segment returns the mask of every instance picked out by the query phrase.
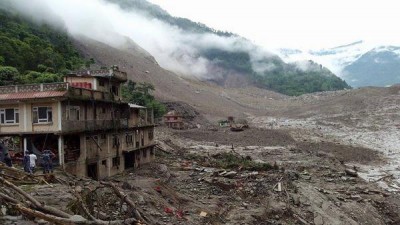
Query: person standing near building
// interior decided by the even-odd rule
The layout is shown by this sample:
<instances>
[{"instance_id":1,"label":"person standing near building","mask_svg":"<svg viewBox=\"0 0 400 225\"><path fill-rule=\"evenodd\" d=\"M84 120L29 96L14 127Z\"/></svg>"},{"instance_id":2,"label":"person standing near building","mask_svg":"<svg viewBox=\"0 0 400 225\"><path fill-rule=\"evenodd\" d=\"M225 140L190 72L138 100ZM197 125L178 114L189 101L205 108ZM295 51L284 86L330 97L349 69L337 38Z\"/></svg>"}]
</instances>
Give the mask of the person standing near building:
<instances>
[{"instance_id":1,"label":"person standing near building","mask_svg":"<svg viewBox=\"0 0 400 225\"><path fill-rule=\"evenodd\" d=\"M53 172L52 157L54 157L54 154L49 150L45 150L44 149L42 158L43 160L43 172L44 174L47 173Z\"/></svg>"},{"instance_id":2,"label":"person standing near building","mask_svg":"<svg viewBox=\"0 0 400 225\"><path fill-rule=\"evenodd\" d=\"M27 152L26 150L24 155L23 162L24 171L28 173L31 173L30 166L30 158L28 150Z\"/></svg>"},{"instance_id":3,"label":"person standing near building","mask_svg":"<svg viewBox=\"0 0 400 225\"><path fill-rule=\"evenodd\" d=\"M30 171L31 173L35 173L36 163L37 157L32 151L29 155L30 163Z\"/></svg>"},{"instance_id":4,"label":"person standing near building","mask_svg":"<svg viewBox=\"0 0 400 225\"><path fill-rule=\"evenodd\" d=\"M4 156L4 160L5 164L9 167L12 167L12 162L11 158L8 153L5 153Z\"/></svg>"}]
</instances>

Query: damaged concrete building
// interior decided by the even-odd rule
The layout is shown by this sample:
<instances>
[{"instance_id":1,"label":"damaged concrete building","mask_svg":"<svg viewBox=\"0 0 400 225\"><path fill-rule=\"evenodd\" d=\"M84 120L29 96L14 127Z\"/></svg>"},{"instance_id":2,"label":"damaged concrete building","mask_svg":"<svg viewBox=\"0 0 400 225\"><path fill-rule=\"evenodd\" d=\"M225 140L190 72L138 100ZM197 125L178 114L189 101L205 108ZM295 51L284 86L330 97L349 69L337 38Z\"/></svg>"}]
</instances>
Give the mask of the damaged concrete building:
<instances>
[{"instance_id":1,"label":"damaged concrete building","mask_svg":"<svg viewBox=\"0 0 400 225\"><path fill-rule=\"evenodd\" d=\"M116 66L111 69L84 71L69 74L64 77L64 82L56 83L4 86L0 86L0 137L19 137L21 152L32 151L39 156L44 149L50 149L56 156L55 161L67 172L80 176L87 176L95 179L99 179L117 174L128 168L136 168L145 163L152 161L155 157L154 138L154 120L152 111L140 106L123 102L121 95L121 84L127 81L127 73L120 71Z\"/></svg>"},{"instance_id":2,"label":"damaged concrete building","mask_svg":"<svg viewBox=\"0 0 400 225\"><path fill-rule=\"evenodd\" d=\"M163 116L164 120L164 123L167 127L175 129L185 129L185 125L184 123L183 116L178 112L174 110L170 111L166 114Z\"/></svg>"}]
</instances>

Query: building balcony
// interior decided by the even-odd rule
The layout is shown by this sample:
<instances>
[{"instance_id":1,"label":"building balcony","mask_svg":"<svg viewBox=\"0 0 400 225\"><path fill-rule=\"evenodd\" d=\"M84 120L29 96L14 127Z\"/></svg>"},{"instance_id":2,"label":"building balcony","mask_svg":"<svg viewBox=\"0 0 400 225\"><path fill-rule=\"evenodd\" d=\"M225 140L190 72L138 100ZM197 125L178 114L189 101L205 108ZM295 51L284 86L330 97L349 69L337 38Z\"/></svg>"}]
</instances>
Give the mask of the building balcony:
<instances>
[{"instance_id":1,"label":"building balcony","mask_svg":"<svg viewBox=\"0 0 400 225\"><path fill-rule=\"evenodd\" d=\"M79 132L94 131L106 130L117 129L124 129L128 128L128 120L126 119L120 119L118 120L93 120L79 121L63 120L62 123L62 132L65 133Z\"/></svg>"},{"instance_id":2,"label":"building balcony","mask_svg":"<svg viewBox=\"0 0 400 225\"><path fill-rule=\"evenodd\" d=\"M127 120L129 119L117 119L115 120L85 120L87 121L82 120L78 121L64 120L62 122L62 133L84 132L97 131L106 130L121 129L125 129L139 127L153 126L154 124L147 122L142 120L137 123L132 123L134 122Z\"/></svg>"},{"instance_id":3,"label":"building balcony","mask_svg":"<svg viewBox=\"0 0 400 225\"><path fill-rule=\"evenodd\" d=\"M96 90L80 88L73 87L69 86L68 89L68 97L73 98L75 98L85 100L107 101L115 101L115 100L112 94L108 92L96 91Z\"/></svg>"}]
</instances>

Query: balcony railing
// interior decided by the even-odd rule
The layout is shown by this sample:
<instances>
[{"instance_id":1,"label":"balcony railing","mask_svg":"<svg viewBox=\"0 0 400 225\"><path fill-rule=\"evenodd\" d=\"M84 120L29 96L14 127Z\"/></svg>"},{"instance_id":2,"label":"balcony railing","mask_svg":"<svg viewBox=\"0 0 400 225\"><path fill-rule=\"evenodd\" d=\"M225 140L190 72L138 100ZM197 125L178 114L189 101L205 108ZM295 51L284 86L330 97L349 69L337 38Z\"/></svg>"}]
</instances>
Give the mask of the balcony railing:
<instances>
[{"instance_id":1,"label":"balcony railing","mask_svg":"<svg viewBox=\"0 0 400 225\"><path fill-rule=\"evenodd\" d=\"M69 86L68 88L69 92L69 96L72 97L80 98L85 99L99 100L108 101L114 101L113 95L111 93L93 90L91 89L87 89L72 87Z\"/></svg>"},{"instance_id":2,"label":"balcony railing","mask_svg":"<svg viewBox=\"0 0 400 225\"><path fill-rule=\"evenodd\" d=\"M86 99L104 101L114 101L119 98L115 98L111 93L90 89L72 87L66 82L61 83L56 83L36 84L20 85L4 86L0 86L0 94L20 93L29 92L34 92L57 91L64 91L68 90L68 96L73 98L73 97L81 99Z\"/></svg>"},{"instance_id":3,"label":"balcony railing","mask_svg":"<svg viewBox=\"0 0 400 225\"><path fill-rule=\"evenodd\" d=\"M68 83L57 83L37 84L20 85L6 86L0 86L0 94L17 93L28 92L32 92L51 91L60 91L67 90L68 88Z\"/></svg>"},{"instance_id":4,"label":"balcony railing","mask_svg":"<svg viewBox=\"0 0 400 225\"><path fill-rule=\"evenodd\" d=\"M62 123L62 128L63 132L72 132L93 131L100 130L119 129L123 129L128 128L128 119L122 119L118 120L95 120L77 121L63 120Z\"/></svg>"},{"instance_id":5,"label":"balcony railing","mask_svg":"<svg viewBox=\"0 0 400 225\"><path fill-rule=\"evenodd\" d=\"M102 69L98 70L90 70L76 71L71 74L75 74L79 76L88 75L104 77L114 77L114 78L124 82L127 81L127 73L125 72L114 69L109 70L107 69Z\"/></svg>"},{"instance_id":6,"label":"balcony railing","mask_svg":"<svg viewBox=\"0 0 400 225\"><path fill-rule=\"evenodd\" d=\"M150 126L154 124L150 122L147 122L144 120L139 119L139 120L135 122L124 118L125 119L113 120L94 120L78 121L66 120L62 120L62 131L65 132L75 132L92 131L101 130L120 129L124 129L136 127Z\"/></svg>"}]
</instances>

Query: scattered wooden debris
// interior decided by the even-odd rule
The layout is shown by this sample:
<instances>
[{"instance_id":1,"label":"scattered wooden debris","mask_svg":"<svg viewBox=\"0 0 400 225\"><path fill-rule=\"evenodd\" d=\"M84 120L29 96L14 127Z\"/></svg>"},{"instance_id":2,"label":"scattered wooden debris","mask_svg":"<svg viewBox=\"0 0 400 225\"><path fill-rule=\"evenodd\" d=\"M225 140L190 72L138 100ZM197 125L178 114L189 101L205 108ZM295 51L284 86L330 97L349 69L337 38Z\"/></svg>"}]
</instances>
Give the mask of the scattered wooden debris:
<instances>
[{"instance_id":1,"label":"scattered wooden debris","mask_svg":"<svg viewBox=\"0 0 400 225\"><path fill-rule=\"evenodd\" d=\"M99 219L92 215L78 194L75 195L77 198L81 208L88 219L80 215L72 215L59 209L43 204L45 203L40 202L32 196L5 178L4 174L0 174L0 183L3 187L0 191L0 200L18 210L21 214L28 215L35 218L39 218L52 223L59 224L91 224L95 225L122 224L131 224L135 223L144 224L151 224L144 220L144 219L137 209L134 202L126 195L121 192L113 183L102 183L112 188L117 195L132 208L134 217L121 220L106 221ZM14 171L18 170L14 168Z\"/></svg>"},{"instance_id":2,"label":"scattered wooden debris","mask_svg":"<svg viewBox=\"0 0 400 225\"><path fill-rule=\"evenodd\" d=\"M349 176L354 177L358 177L358 174L355 170L347 168L346 170L345 168L345 173Z\"/></svg>"}]
</instances>

